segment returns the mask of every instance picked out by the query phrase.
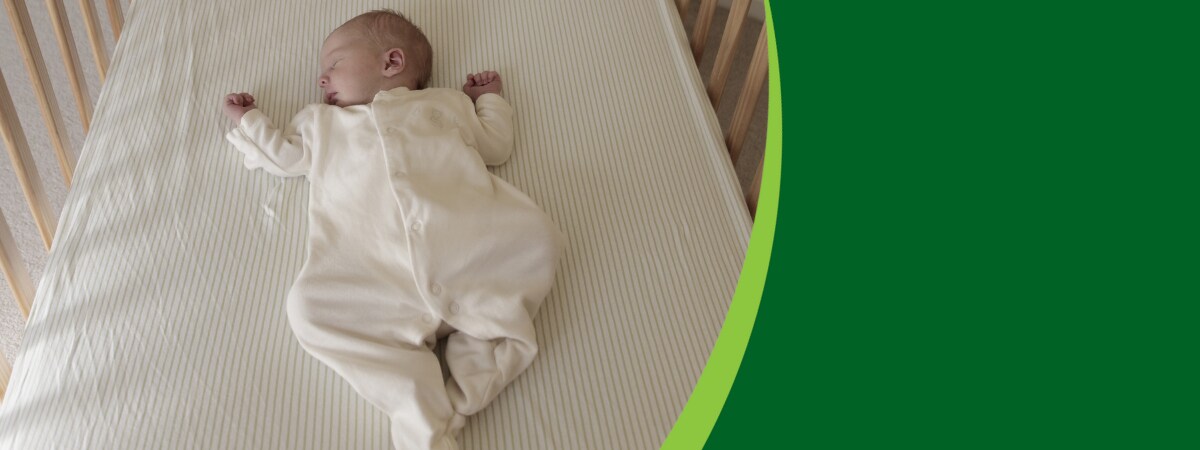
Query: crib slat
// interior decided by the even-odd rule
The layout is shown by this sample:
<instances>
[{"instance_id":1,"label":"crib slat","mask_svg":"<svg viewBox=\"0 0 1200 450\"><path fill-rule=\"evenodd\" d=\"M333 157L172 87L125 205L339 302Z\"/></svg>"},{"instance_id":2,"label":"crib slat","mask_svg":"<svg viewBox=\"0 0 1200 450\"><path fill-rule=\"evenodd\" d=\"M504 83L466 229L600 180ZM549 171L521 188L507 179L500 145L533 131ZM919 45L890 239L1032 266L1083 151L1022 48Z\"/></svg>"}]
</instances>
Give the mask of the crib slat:
<instances>
[{"instance_id":1,"label":"crib slat","mask_svg":"<svg viewBox=\"0 0 1200 450\"><path fill-rule=\"evenodd\" d=\"M80 0L80 5L83 15L94 59L98 72L100 81L103 83L106 77L108 62L104 47L104 41L102 35L102 30L99 25L96 10L92 0Z\"/></svg>"},{"instance_id":2,"label":"crib slat","mask_svg":"<svg viewBox=\"0 0 1200 450\"><path fill-rule=\"evenodd\" d=\"M709 31L717 5L717 0L702 0L693 29L691 37L691 47L694 58L698 64L702 59L708 36Z\"/></svg>"},{"instance_id":3,"label":"crib slat","mask_svg":"<svg viewBox=\"0 0 1200 450\"><path fill-rule=\"evenodd\" d=\"M114 42L119 41L119 40L123 25L123 13L118 0L107 0L106 3L111 26L114 36Z\"/></svg>"},{"instance_id":4,"label":"crib slat","mask_svg":"<svg viewBox=\"0 0 1200 450\"><path fill-rule=\"evenodd\" d=\"M4 142L18 180L26 197L27 203L43 240L44 246L49 249L53 240L53 234L56 228L56 216L49 213L47 197L42 187L42 183L26 139L21 127L3 75L0 72L0 94L4 94L0 99L0 137Z\"/></svg>"},{"instance_id":5,"label":"crib slat","mask_svg":"<svg viewBox=\"0 0 1200 450\"><path fill-rule=\"evenodd\" d=\"M729 13L714 65L712 74L709 79L709 83L707 88L710 100L715 108L719 107L722 93L725 87L742 25L747 14L750 4L750 0L735 0L730 8Z\"/></svg>"},{"instance_id":6,"label":"crib slat","mask_svg":"<svg viewBox=\"0 0 1200 450\"><path fill-rule=\"evenodd\" d=\"M691 0L675 0L675 1L680 13L680 17L681 21L685 19L687 12L689 9L691 4Z\"/></svg>"},{"instance_id":7,"label":"crib slat","mask_svg":"<svg viewBox=\"0 0 1200 450\"><path fill-rule=\"evenodd\" d=\"M33 284L15 242L10 229L1 211L0 213L0 269L4 274L14 295L18 307L24 318L29 318L30 306L34 293Z\"/></svg>"},{"instance_id":8,"label":"crib slat","mask_svg":"<svg viewBox=\"0 0 1200 450\"><path fill-rule=\"evenodd\" d=\"M743 87L730 123L730 128L726 138L726 143L732 161L736 165L751 121L754 114L754 108L757 104L761 90L766 79L768 66L767 62L767 28L764 24L760 33Z\"/></svg>"},{"instance_id":9,"label":"crib slat","mask_svg":"<svg viewBox=\"0 0 1200 450\"><path fill-rule=\"evenodd\" d=\"M761 185L763 168L765 160L765 151L764 153L764 158L760 160L755 176L754 180L749 187L748 191L745 193L747 205L752 218L755 218Z\"/></svg>"},{"instance_id":10,"label":"crib slat","mask_svg":"<svg viewBox=\"0 0 1200 450\"><path fill-rule=\"evenodd\" d=\"M87 92L86 79L82 70L78 54L64 5L62 0L46 0L46 5L54 28L63 62L74 94L83 129L86 134L90 126L90 120L92 107L90 97Z\"/></svg>"},{"instance_id":11,"label":"crib slat","mask_svg":"<svg viewBox=\"0 0 1200 450\"><path fill-rule=\"evenodd\" d=\"M11 376L11 367L4 355L3 352L0 352L0 403L2 403L4 398L5 392Z\"/></svg>"},{"instance_id":12,"label":"crib slat","mask_svg":"<svg viewBox=\"0 0 1200 450\"><path fill-rule=\"evenodd\" d=\"M68 150L69 137L64 125L42 55L24 0L4 0L13 30L22 52L32 87L38 98L43 119L54 147L61 171L67 186L71 185L75 161L73 154Z\"/></svg>"}]
</instances>

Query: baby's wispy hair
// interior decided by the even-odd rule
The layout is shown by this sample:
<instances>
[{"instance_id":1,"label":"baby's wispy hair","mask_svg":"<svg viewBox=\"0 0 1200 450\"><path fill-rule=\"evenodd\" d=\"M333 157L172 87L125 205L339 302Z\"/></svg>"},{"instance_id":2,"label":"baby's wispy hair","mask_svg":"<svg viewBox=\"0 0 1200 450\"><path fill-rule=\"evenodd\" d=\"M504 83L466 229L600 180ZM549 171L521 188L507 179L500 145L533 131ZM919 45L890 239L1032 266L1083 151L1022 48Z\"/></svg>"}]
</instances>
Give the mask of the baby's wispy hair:
<instances>
[{"instance_id":1,"label":"baby's wispy hair","mask_svg":"<svg viewBox=\"0 0 1200 450\"><path fill-rule=\"evenodd\" d=\"M431 75L432 65L432 48L427 38L420 28L399 12L389 9L381 9L368 12L354 17L340 27L349 27L361 33L364 38L368 39L381 50L399 48L403 50L406 58L406 70L411 69L416 71L411 75L419 90L427 87Z\"/></svg>"}]
</instances>

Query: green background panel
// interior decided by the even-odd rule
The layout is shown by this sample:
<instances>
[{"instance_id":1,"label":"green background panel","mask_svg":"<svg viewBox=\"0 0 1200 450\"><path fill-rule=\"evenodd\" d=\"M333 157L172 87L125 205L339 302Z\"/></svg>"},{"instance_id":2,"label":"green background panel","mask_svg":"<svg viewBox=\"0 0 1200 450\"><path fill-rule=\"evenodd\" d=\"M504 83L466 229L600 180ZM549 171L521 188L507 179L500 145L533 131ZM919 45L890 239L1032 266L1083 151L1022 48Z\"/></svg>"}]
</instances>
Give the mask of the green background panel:
<instances>
[{"instance_id":1,"label":"green background panel","mask_svg":"<svg viewBox=\"0 0 1200 450\"><path fill-rule=\"evenodd\" d=\"M1200 448L1197 355L1200 284L1198 230L1200 98L1197 94L1197 10L1182 2L810 2L772 1L781 85L782 145L779 211L766 283L752 334L735 381L705 448Z\"/></svg>"}]
</instances>

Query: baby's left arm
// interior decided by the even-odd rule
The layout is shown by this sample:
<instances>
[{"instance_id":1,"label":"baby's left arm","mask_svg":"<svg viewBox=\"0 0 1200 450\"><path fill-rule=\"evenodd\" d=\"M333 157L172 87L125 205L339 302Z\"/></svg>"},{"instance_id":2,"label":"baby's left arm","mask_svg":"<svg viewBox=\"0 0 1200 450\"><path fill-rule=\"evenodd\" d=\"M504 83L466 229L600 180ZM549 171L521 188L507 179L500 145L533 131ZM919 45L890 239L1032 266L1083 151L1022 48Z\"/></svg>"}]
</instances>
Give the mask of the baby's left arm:
<instances>
[{"instance_id":1,"label":"baby's left arm","mask_svg":"<svg viewBox=\"0 0 1200 450\"><path fill-rule=\"evenodd\" d=\"M488 93L493 93L502 96L502 81L498 73L494 71L486 71L479 73L467 75L467 80L463 87L463 91L475 102L482 95Z\"/></svg>"},{"instance_id":2,"label":"baby's left arm","mask_svg":"<svg viewBox=\"0 0 1200 450\"><path fill-rule=\"evenodd\" d=\"M512 153L514 145L513 108L502 96L502 89L500 77L496 72L488 71L469 75L463 90L473 101L476 114L471 124L472 133L476 138L476 148L486 165L493 166L503 164Z\"/></svg>"}]
</instances>

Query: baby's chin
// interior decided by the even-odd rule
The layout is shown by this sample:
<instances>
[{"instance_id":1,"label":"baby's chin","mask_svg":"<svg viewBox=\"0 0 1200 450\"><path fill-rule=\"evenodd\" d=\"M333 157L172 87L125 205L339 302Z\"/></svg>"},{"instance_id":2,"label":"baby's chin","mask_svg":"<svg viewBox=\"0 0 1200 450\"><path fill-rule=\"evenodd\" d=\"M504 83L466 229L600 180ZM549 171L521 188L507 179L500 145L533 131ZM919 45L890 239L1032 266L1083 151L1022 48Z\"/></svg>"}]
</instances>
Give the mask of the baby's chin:
<instances>
[{"instance_id":1,"label":"baby's chin","mask_svg":"<svg viewBox=\"0 0 1200 450\"><path fill-rule=\"evenodd\" d=\"M324 104L332 106L343 107L352 106L360 103L356 102L351 99L344 98L337 92L329 94L325 94L322 100Z\"/></svg>"},{"instance_id":2,"label":"baby's chin","mask_svg":"<svg viewBox=\"0 0 1200 450\"><path fill-rule=\"evenodd\" d=\"M323 93L321 100L323 104L342 108L359 105L369 104L373 98L362 99L352 93L342 92Z\"/></svg>"},{"instance_id":3,"label":"baby's chin","mask_svg":"<svg viewBox=\"0 0 1200 450\"><path fill-rule=\"evenodd\" d=\"M336 100L336 94L323 94L321 100L323 104L327 105L336 106L337 101Z\"/></svg>"},{"instance_id":4,"label":"baby's chin","mask_svg":"<svg viewBox=\"0 0 1200 450\"><path fill-rule=\"evenodd\" d=\"M339 107L344 108L352 106L363 105L369 103L368 101L359 101L347 100L336 98L331 102L326 102L326 104Z\"/></svg>"}]
</instances>

